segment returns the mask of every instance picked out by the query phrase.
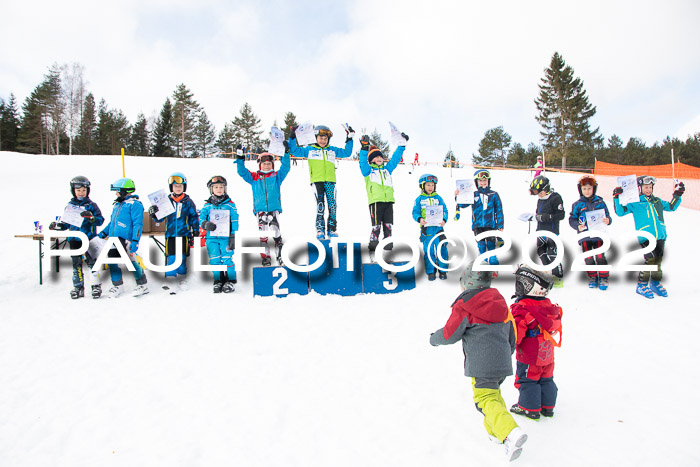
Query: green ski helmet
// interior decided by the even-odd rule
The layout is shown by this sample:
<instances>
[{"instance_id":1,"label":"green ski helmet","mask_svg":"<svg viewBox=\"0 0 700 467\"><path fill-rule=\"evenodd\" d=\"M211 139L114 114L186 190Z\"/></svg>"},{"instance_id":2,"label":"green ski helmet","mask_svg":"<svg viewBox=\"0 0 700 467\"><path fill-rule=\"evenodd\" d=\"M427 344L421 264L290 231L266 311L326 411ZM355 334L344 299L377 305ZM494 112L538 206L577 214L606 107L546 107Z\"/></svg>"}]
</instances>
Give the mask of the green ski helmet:
<instances>
[{"instance_id":1,"label":"green ski helmet","mask_svg":"<svg viewBox=\"0 0 700 467\"><path fill-rule=\"evenodd\" d=\"M119 192L120 196L124 197L128 194L135 192L135 185L132 179L126 178L120 178L111 185L110 190L113 191Z\"/></svg>"}]
</instances>

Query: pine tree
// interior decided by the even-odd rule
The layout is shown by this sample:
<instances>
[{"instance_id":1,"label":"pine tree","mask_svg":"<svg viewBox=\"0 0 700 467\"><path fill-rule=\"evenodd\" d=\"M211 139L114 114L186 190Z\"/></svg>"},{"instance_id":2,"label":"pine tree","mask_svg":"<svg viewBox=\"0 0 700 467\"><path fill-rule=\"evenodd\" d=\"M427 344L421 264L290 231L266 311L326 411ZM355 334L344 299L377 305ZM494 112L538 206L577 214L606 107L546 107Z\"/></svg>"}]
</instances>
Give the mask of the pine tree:
<instances>
[{"instance_id":1,"label":"pine tree","mask_svg":"<svg viewBox=\"0 0 700 467\"><path fill-rule=\"evenodd\" d=\"M30 94L26 99L22 107L22 122L18 134L18 150L22 152L31 153L45 153L44 147L45 141L44 136L47 132L44 122L45 106L43 96L43 91L42 85L38 85Z\"/></svg>"},{"instance_id":2,"label":"pine tree","mask_svg":"<svg viewBox=\"0 0 700 467\"><path fill-rule=\"evenodd\" d=\"M194 147L194 129L201 109L197 102L193 97L193 93L183 84L178 85L173 93L173 128L174 132L177 136L176 141L176 146L177 152L180 157L186 157L190 155Z\"/></svg>"},{"instance_id":3,"label":"pine tree","mask_svg":"<svg viewBox=\"0 0 700 467\"><path fill-rule=\"evenodd\" d=\"M454 153L451 149L449 149L444 158L443 163L443 167L458 167L459 163Z\"/></svg>"},{"instance_id":4,"label":"pine tree","mask_svg":"<svg viewBox=\"0 0 700 467\"><path fill-rule=\"evenodd\" d=\"M614 133L608 140L608 146L606 154L606 159L610 162L621 164L624 158L623 142L621 138Z\"/></svg>"},{"instance_id":5,"label":"pine tree","mask_svg":"<svg viewBox=\"0 0 700 467\"><path fill-rule=\"evenodd\" d=\"M167 98L155 123L152 135L152 145L151 155L158 157L173 157L176 155L173 142L175 138L173 132L173 109L169 98Z\"/></svg>"},{"instance_id":6,"label":"pine tree","mask_svg":"<svg viewBox=\"0 0 700 467\"><path fill-rule=\"evenodd\" d=\"M96 138L96 150L98 154L120 154L122 148L127 148L130 138L130 130L128 121L121 110L114 110L107 107L106 103L103 98L99 105Z\"/></svg>"},{"instance_id":7,"label":"pine tree","mask_svg":"<svg viewBox=\"0 0 700 467\"><path fill-rule=\"evenodd\" d=\"M506 155L511 143L512 137L508 133L504 131L502 126L487 130L479 145L479 154L472 157L474 165L494 166L499 163L505 168Z\"/></svg>"},{"instance_id":8,"label":"pine tree","mask_svg":"<svg viewBox=\"0 0 700 467\"><path fill-rule=\"evenodd\" d=\"M216 133L214 127L209 120L206 112L202 110L199 115L196 126L194 127L193 138L193 156L198 157L205 157L208 152L212 152L216 138Z\"/></svg>"},{"instance_id":9,"label":"pine tree","mask_svg":"<svg viewBox=\"0 0 700 467\"><path fill-rule=\"evenodd\" d=\"M556 51L551 60L549 68L545 69L545 76L541 80L539 97L535 101L539 114L536 119L542 127L541 135L548 155L548 162L561 160L562 168L566 168L567 162L567 157L577 157L577 162L592 159L592 151L596 144L602 144L601 138L598 133L599 129L590 130L589 120L596 114L596 108L589 103L586 92L583 88L583 81L574 77L574 70L566 64L561 56Z\"/></svg>"},{"instance_id":10,"label":"pine tree","mask_svg":"<svg viewBox=\"0 0 700 467\"><path fill-rule=\"evenodd\" d=\"M147 122L144 115L141 113L137 116L137 120L132 127L129 145L129 153L139 156L149 156L149 133L147 127Z\"/></svg>"},{"instance_id":11,"label":"pine tree","mask_svg":"<svg viewBox=\"0 0 700 467\"><path fill-rule=\"evenodd\" d=\"M14 94L10 94L9 100L5 102L0 98L0 150L11 151L15 151L17 148L17 141L20 123L16 100Z\"/></svg>"},{"instance_id":12,"label":"pine tree","mask_svg":"<svg viewBox=\"0 0 700 467\"><path fill-rule=\"evenodd\" d=\"M75 140L74 151L78 154L90 155L94 154L97 128L97 122L96 105L94 97L92 93L88 93L84 100L82 107L82 111L79 130Z\"/></svg>"},{"instance_id":13,"label":"pine tree","mask_svg":"<svg viewBox=\"0 0 700 467\"><path fill-rule=\"evenodd\" d=\"M389 159L391 156L390 151L390 147L389 142L382 139L382 135L375 128L369 136L370 144L376 146L381 152L384 156L385 160Z\"/></svg>"},{"instance_id":14,"label":"pine tree","mask_svg":"<svg viewBox=\"0 0 700 467\"><path fill-rule=\"evenodd\" d=\"M234 125L229 121L220 132L216 142L216 146L221 153L231 156L234 151L237 144L236 139Z\"/></svg>"},{"instance_id":15,"label":"pine tree","mask_svg":"<svg viewBox=\"0 0 700 467\"><path fill-rule=\"evenodd\" d=\"M284 125L281 129L284 133L286 139L288 139L292 127L297 127L299 124L296 119L295 114L291 112L287 112L284 117Z\"/></svg>"},{"instance_id":16,"label":"pine tree","mask_svg":"<svg viewBox=\"0 0 700 467\"><path fill-rule=\"evenodd\" d=\"M248 151L256 152L264 146L267 146L264 139L260 139L263 132L260 119L256 116L249 104L245 103L240 110L240 115L234 118L232 122L233 138L236 143L239 143L246 147Z\"/></svg>"}]
</instances>

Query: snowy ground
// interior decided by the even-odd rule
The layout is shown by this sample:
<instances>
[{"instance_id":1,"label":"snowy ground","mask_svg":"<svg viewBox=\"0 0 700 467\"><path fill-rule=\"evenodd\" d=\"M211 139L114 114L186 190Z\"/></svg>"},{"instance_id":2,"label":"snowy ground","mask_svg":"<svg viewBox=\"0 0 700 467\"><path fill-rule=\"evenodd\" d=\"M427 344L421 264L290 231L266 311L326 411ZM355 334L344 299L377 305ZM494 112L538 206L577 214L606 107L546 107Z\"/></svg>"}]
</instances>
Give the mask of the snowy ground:
<instances>
[{"instance_id":1,"label":"snowy ground","mask_svg":"<svg viewBox=\"0 0 700 467\"><path fill-rule=\"evenodd\" d=\"M7 209L2 221L0 296L0 466L409 466L506 464L501 447L489 442L471 398L470 381L463 376L461 345L431 348L428 334L443 326L459 289L456 272L448 280L429 283L419 269L416 289L396 295L254 297L249 261L234 294L213 296L206 273L193 274L190 291L173 297L160 292L156 274L148 273L152 294L141 298L70 300L70 263L63 259L60 275L46 274L43 287L38 285L37 242L12 236L33 231L33 220L47 222L61 213L69 197L68 181L78 173L92 179L92 197L109 216L113 198L107 187L122 174L119 157L49 157L1 153L5 168L0 193ZM695 398L700 381L693 358L698 334L697 240L700 212L682 208L666 216L669 235L664 266L669 298L644 299L634 293L634 273L614 273L609 291L588 290L580 273L568 272L565 288L552 291L551 299L564 307L564 345L558 350L555 378L560 390L555 418L536 422L517 418L530 437L517 465L700 465L696 444L700 427ZM228 177L229 191L240 212L242 229L255 229L250 188L236 174L232 161L127 158L127 175L135 180L140 197L166 186L168 173L182 170L189 178L188 192L201 208L207 195L206 180L217 173ZM417 239L418 229L410 216L420 174L429 171L439 176L438 192L447 200L452 217L454 180L471 176L472 170L400 167L396 173L395 233ZM363 180L355 162L342 162L338 171L339 229L344 234L366 238L370 229ZM314 209L305 163L298 165L283 186L283 235L312 236ZM534 210L535 200L526 193L528 173L494 171L493 185L504 201L507 231L518 245L528 226L516 219L520 213ZM632 217L613 217L611 264L632 247L624 237L633 228ZM552 174L553 186L564 196L567 212L577 197L575 174ZM569 225L562 223L567 269L578 250ZM447 224L447 232L470 240L469 218ZM502 274L495 284L508 300L514 289L511 274ZM501 387L508 405L518 400L511 376ZM133 276L125 275L126 288L133 287ZM609 191L602 193L612 208Z\"/></svg>"}]
</instances>

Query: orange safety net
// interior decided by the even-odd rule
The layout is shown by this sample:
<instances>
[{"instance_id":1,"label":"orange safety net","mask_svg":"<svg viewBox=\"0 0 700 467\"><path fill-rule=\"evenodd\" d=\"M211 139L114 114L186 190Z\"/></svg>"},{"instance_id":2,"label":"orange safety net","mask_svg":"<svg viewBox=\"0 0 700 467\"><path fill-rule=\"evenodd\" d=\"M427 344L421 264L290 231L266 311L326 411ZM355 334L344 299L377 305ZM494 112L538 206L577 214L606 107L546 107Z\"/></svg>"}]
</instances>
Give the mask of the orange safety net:
<instances>
[{"instance_id":1,"label":"orange safety net","mask_svg":"<svg viewBox=\"0 0 700 467\"><path fill-rule=\"evenodd\" d=\"M634 174L639 175L650 175L659 178L694 179L700 179L700 168L681 163L675 163L675 174L673 164L642 166L644 165L623 165L596 161L594 171L595 175L601 175L622 176Z\"/></svg>"}]
</instances>

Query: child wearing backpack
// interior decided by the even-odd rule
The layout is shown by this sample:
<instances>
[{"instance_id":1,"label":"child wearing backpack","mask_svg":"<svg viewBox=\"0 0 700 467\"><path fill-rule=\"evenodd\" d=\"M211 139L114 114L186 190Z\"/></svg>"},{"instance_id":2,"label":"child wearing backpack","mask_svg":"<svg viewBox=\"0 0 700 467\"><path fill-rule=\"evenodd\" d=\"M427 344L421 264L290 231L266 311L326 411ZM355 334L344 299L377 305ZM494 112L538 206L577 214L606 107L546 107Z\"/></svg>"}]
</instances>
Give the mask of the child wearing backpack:
<instances>
[{"instance_id":1,"label":"child wearing backpack","mask_svg":"<svg viewBox=\"0 0 700 467\"><path fill-rule=\"evenodd\" d=\"M416 198L412 213L414 220L421 225L421 233L420 240L423 244L425 271L430 281L435 280L436 274L436 268L439 272L439 278L443 280L447 279L447 266L448 254L444 233L444 226L448 218L448 209L443 199L436 193L437 177L431 174L424 174L419 179L419 186L421 190L421 194ZM426 225L426 208L441 205L443 210L443 219L439 226L430 226ZM438 246L442 243L440 250L438 255Z\"/></svg>"},{"instance_id":2,"label":"child wearing backpack","mask_svg":"<svg viewBox=\"0 0 700 467\"><path fill-rule=\"evenodd\" d=\"M253 173L245 168L245 158L240 144L236 152L236 165L238 175L251 185L253 193L254 212L258 219L258 226L261 233L271 232L275 243L277 261L279 265L283 266L281 254L283 243L279 222L279 216L282 212L281 199L281 185L290 170L290 155L287 151L281 158L281 167L279 171L274 171L274 155L266 152L259 155L257 159L259 170ZM261 254L263 267L271 266L271 259L267 236L260 238L261 246L265 247L265 252Z\"/></svg>"},{"instance_id":3,"label":"child wearing backpack","mask_svg":"<svg viewBox=\"0 0 700 467\"><path fill-rule=\"evenodd\" d=\"M552 287L553 277L548 274L536 271L524 265L520 265L515 274L515 303L511 305L511 311L517 328L516 361L516 375L515 386L519 391L519 401L510 408L510 412L535 420L543 417L553 417L558 390L553 378L554 364L554 346L561 346L561 323L562 311L560 307L551 303L546 296ZM560 337L558 342L551 336L558 332Z\"/></svg>"},{"instance_id":4,"label":"child wearing backpack","mask_svg":"<svg viewBox=\"0 0 700 467\"><path fill-rule=\"evenodd\" d=\"M585 214L587 212L592 212L598 210L604 210L605 216L603 220L604 224L609 225L611 221L610 215L606 204L602 197L596 195L598 185L596 179L592 176L586 175L581 177L578 183L578 190L581 196L579 200L573 203L569 220L570 226L578 232L581 232L589 230ZM587 271L589 288L598 288L601 290L607 290L609 283L609 271ZM578 242L584 252L601 247L603 242L599 237L587 237L582 239ZM597 265L608 265L604 252L593 257L591 256L585 258L585 263L590 266Z\"/></svg>"},{"instance_id":5,"label":"child wearing backpack","mask_svg":"<svg viewBox=\"0 0 700 467\"><path fill-rule=\"evenodd\" d=\"M487 271L473 272L473 264L469 264L460 279L461 293L453 303L451 314L445 326L429 336L432 346L453 344L461 340L464 357L464 375L472 378L473 398L477 410L484 415L484 425L489 435L493 440L504 444L506 454L511 461L519 457L527 437L509 413L500 391L500 386L508 376L513 374L511 357L515 348L516 336L512 318L505 300L496 288L491 288L491 274Z\"/></svg>"},{"instance_id":6,"label":"child wearing backpack","mask_svg":"<svg viewBox=\"0 0 700 467\"><path fill-rule=\"evenodd\" d=\"M369 135L363 135L360 140L361 144L361 150L359 156L359 164L360 170L365 179L366 188L369 204L369 208L372 227L368 248L372 256L379 242L380 230L383 229L384 239L392 236L393 219L394 191L391 175L400 162L405 146L398 146L388 163L384 164L384 154L375 146L370 146ZM409 137L402 132L403 137L407 141ZM386 248L392 249L391 245Z\"/></svg>"},{"instance_id":7,"label":"child wearing backpack","mask_svg":"<svg viewBox=\"0 0 700 467\"><path fill-rule=\"evenodd\" d=\"M199 220L195 203L185 192L187 188L187 178L181 172L175 172L169 176L168 183L170 191L169 199L176 211L162 218L166 223L165 238L165 250L167 265L174 264L178 255L181 259L181 264L176 270L165 272L165 281L161 287L172 295L176 294L176 289L170 282L176 280L179 275L178 288L185 291L188 287L186 280L187 269L186 259L189 255L195 236L199 236ZM158 206L152 205L148 210L150 217L157 222ZM177 237L181 238L181 251L176 251L176 241Z\"/></svg>"},{"instance_id":8,"label":"child wearing backpack","mask_svg":"<svg viewBox=\"0 0 700 467\"><path fill-rule=\"evenodd\" d=\"M114 237L118 239L128 255L130 261L135 269L134 274L137 285L131 295L135 297L149 293L146 275L136 255L143 230L143 219L144 207L135 193L135 185L132 179L126 178L120 178L111 185L110 190L117 192L117 196L109 223L97 236L101 238ZM110 275L113 285L108 292L110 298L115 298L123 294L123 283L122 272L118 264L109 264ZM119 251L113 247L108 253L108 258L120 258Z\"/></svg>"},{"instance_id":9,"label":"child wearing backpack","mask_svg":"<svg viewBox=\"0 0 700 467\"><path fill-rule=\"evenodd\" d=\"M226 271L214 271L213 293L232 293L235 289L236 273L233 261L233 255L235 244L235 233L238 229L238 215L235 203L230 198L227 193L227 181L223 176L215 175L206 183L211 195L200 212L200 227L205 232L200 232L202 246L206 245L210 265L226 265ZM228 216L228 227L224 220Z\"/></svg>"},{"instance_id":10,"label":"child wearing backpack","mask_svg":"<svg viewBox=\"0 0 700 467\"><path fill-rule=\"evenodd\" d=\"M49 226L50 230L60 230L80 231L87 235L88 241L96 236L96 227L103 224L104 220L98 205L89 198L90 190L90 182L85 176L77 176L70 180L70 188L72 197L68 205L82 209L80 215L83 220L79 227L63 222L51 222ZM77 255L71 256L73 271L72 277L73 287L70 293L71 299L77 299L84 296L84 278L82 264L84 259L86 263L91 269L91 295L93 299L100 298L102 292L99 280L99 270L92 270L97 258L93 258L87 251L84 255ZM79 248L82 242L77 238L68 236L67 241L70 248L75 250Z\"/></svg>"},{"instance_id":11,"label":"child wearing backpack","mask_svg":"<svg viewBox=\"0 0 700 467\"><path fill-rule=\"evenodd\" d=\"M668 203L653 195L654 186L657 180L652 176L638 176L637 183L641 201L621 205L618 198L623 190L619 187L614 189L613 193L615 213L619 216L624 216L632 212L636 230L641 230L652 234L657 240L656 246L654 250L644 255L645 265L657 265L657 271L639 271L638 282L636 292L646 298L653 299L655 294L664 297L668 297L668 292L660 282L663 275L661 266L667 235L663 212L677 210L681 203L681 198L685 190L683 181L675 184L672 200ZM649 245L649 241L642 237L637 237L643 249Z\"/></svg>"}]
</instances>

